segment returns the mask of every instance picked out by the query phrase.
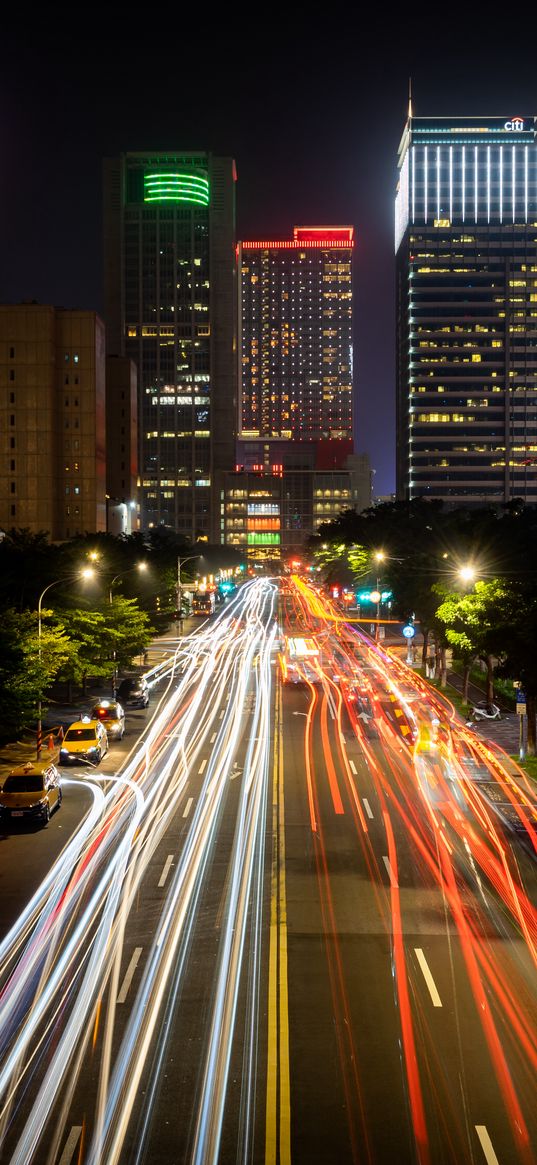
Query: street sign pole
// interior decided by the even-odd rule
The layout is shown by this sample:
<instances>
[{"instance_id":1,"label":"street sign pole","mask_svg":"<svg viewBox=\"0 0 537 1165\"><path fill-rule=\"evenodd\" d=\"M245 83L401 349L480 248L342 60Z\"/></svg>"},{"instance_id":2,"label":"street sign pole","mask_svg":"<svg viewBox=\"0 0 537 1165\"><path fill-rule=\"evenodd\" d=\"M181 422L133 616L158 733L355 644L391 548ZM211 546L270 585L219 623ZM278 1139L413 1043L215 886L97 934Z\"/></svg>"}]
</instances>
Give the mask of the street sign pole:
<instances>
[{"instance_id":1,"label":"street sign pole","mask_svg":"<svg viewBox=\"0 0 537 1165\"><path fill-rule=\"evenodd\" d=\"M402 629L402 633L407 642L407 656L405 661L408 665L412 665L414 661L413 656L412 642L415 634L415 627L411 624L407 624Z\"/></svg>"},{"instance_id":2,"label":"street sign pole","mask_svg":"<svg viewBox=\"0 0 537 1165\"><path fill-rule=\"evenodd\" d=\"M519 687L516 691L516 711L519 717L519 760L525 760L524 734L524 719L527 713L526 695Z\"/></svg>"}]
</instances>

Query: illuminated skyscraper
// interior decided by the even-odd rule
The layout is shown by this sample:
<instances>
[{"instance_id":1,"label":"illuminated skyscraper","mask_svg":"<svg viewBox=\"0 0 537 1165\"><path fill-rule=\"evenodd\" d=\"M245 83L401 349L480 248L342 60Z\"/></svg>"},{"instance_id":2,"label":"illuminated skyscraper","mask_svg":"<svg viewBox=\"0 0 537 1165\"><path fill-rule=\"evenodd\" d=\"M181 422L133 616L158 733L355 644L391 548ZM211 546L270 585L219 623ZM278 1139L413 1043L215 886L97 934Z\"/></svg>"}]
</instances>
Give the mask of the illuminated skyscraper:
<instances>
[{"instance_id":1,"label":"illuminated skyscraper","mask_svg":"<svg viewBox=\"0 0 537 1165\"><path fill-rule=\"evenodd\" d=\"M352 267L353 227L296 227L291 241L245 241L240 244L240 338L241 380L240 427L242 437L300 440L352 440L352 394L353 378L352 355Z\"/></svg>"},{"instance_id":2,"label":"illuminated skyscraper","mask_svg":"<svg viewBox=\"0 0 537 1165\"><path fill-rule=\"evenodd\" d=\"M110 354L132 357L138 368L139 404L139 454L141 527L167 524L190 539L203 536L219 540L219 483L222 472L233 466L236 423L236 320L235 169L233 160L201 152L129 153L105 162L105 201L104 206L107 349Z\"/></svg>"},{"instance_id":3,"label":"illuminated skyscraper","mask_svg":"<svg viewBox=\"0 0 537 1165\"><path fill-rule=\"evenodd\" d=\"M439 498L452 505L500 504L520 496L527 502L537 502L537 156L534 117L432 119L409 117L399 149L399 179L396 207L397 298L397 496Z\"/></svg>"},{"instance_id":4,"label":"illuminated skyscraper","mask_svg":"<svg viewBox=\"0 0 537 1165\"><path fill-rule=\"evenodd\" d=\"M352 289L353 227L295 227L292 239L277 241L243 241L239 246L239 356L240 362L239 441L237 447L237 473L227 478L223 519L224 535L226 542L246 550L250 560L270 562L295 555L319 525L353 503L353 485L346 460L353 451L353 410Z\"/></svg>"}]
</instances>

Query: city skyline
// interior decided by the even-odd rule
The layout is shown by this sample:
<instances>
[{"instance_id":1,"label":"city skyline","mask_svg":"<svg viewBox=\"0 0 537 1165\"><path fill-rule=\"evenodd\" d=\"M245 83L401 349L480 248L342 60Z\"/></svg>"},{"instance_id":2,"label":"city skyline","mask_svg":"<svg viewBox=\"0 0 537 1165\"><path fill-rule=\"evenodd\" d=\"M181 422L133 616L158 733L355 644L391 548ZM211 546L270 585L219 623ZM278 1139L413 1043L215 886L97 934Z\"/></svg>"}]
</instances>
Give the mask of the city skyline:
<instances>
[{"instance_id":1,"label":"city skyline","mask_svg":"<svg viewBox=\"0 0 537 1165\"><path fill-rule=\"evenodd\" d=\"M78 42L63 26L43 53L44 20L24 32L24 70L12 58L2 76L4 152L9 161L2 191L3 253L2 303L34 298L40 302L103 311L100 220L102 158L125 150L190 146L237 158L237 237L285 237L294 222L349 222L356 230L355 337L356 448L369 450L376 473L375 492L382 495L394 489L395 408L393 199L396 151L406 116L408 77L412 75L414 112L421 116L497 114L507 109L515 116L532 115L530 39L520 47L515 31L503 31L501 47L491 31L469 22L463 43L449 30L433 41L404 24L385 35L379 24L369 29L368 52L361 48L358 68L342 69L324 54L322 40L315 29L300 33L301 53L278 53L264 47L245 57L246 37L223 37L219 56L215 36L209 47L203 87L197 84L197 62L184 64L180 87L164 68L154 91L138 85L129 72L136 39L113 22L102 41L97 28ZM21 35L12 17L13 37Z\"/></svg>"}]
</instances>

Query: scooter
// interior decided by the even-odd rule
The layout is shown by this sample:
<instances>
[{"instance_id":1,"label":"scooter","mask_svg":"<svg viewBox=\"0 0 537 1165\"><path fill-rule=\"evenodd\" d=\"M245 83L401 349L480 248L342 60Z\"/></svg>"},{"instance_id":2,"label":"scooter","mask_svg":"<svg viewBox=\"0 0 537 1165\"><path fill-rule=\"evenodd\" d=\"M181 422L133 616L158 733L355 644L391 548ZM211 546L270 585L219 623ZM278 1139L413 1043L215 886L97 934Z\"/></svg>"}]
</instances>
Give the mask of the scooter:
<instances>
[{"instance_id":1,"label":"scooter","mask_svg":"<svg viewBox=\"0 0 537 1165\"><path fill-rule=\"evenodd\" d=\"M497 720L501 719L501 714L500 709L495 703L489 704L481 702L473 707L470 719L467 722L467 726L471 726L476 722L487 720Z\"/></svg>"}]
</instances>

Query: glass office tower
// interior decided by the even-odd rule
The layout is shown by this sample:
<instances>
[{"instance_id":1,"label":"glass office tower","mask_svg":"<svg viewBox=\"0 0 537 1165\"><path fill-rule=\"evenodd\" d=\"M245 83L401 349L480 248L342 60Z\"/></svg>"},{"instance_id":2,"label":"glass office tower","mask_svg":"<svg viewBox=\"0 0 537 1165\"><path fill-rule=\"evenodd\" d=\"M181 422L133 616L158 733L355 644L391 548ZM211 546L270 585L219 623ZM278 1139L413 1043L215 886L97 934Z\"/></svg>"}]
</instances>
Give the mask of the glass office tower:
<instances>
[{"instance_id":1,"label":"glass office tower","mask_svg":"<svg viewBox=\"0 0 537 1165\"><path fill-rule=\"evenodd\" d=\"M396 204L397 332L397 490L399 498L425 497L441 499L450 505L502 504L516 497L537 503L537 159L534 117L433 119L409 117L399 149L399 180Z\"/></svg>"},{"instance_id":2,"label":"glass office tower","mask_svg":"<svg viewBox=\"0 0 537 1165\"><path fill-rule=\"evenodd\" d=\"M232 159L215 157L207 153L127 153L105 162L105 201L104 205L107 348L109 354L129 355L138 367L140 502L142 528L166 524L192 540L200 536L219 541L219 491L221 474L233 467L236 399L236 319L235 168Z\"/></svg>"}]
</instances>

